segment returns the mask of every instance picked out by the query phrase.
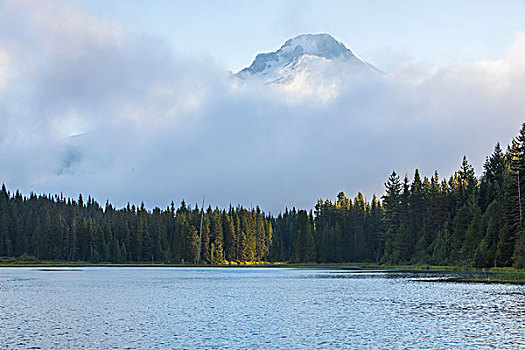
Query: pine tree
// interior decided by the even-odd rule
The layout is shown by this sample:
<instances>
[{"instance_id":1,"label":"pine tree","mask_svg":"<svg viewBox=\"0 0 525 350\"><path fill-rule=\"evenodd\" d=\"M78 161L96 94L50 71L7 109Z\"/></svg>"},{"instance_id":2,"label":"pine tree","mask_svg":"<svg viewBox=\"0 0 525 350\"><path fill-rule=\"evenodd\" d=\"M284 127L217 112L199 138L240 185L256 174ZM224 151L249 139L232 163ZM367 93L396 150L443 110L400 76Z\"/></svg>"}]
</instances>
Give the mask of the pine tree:
<instances>
[{"instance_id":1,"label":"pine tree","mask_svg":"<svg viewBox=\"0 0 525 350\"><path fill-rule=\"evenodd\" d=\"M296 262L305 262L303 254L304 250L304 243L305 245L304 238L306 233L307 221L307 216L306 211L300 210L297 215L297 220L295 228L294 250L293 261Z\"/></svg>"},{"instance_id":2,"label":"pine tree","mask_svg":"<svg viewBox=\"0 0 525 350\"><path fill-rule=\"evenodd\" d=\"M211 259L213 264L220 264L224 262L224 253L223 244L224 240L223 231L223 227L221 221L220 210L219 212L218 208L213 211L212 221L211 225L212 229L213 254L211 254Z\"/></svg>"},{"instance_id":3,"label":"pine tree","mask_svg":"<svg viewBox=\"0 0 525 350\"><path fill-rule=\"evenodd\" d=\"M477 193L477 185L478 183L475 175L474 168L469 163L465 155L460 168L458 172L459 182L459 190L458 207L465 205L470 199L476 197Z\"/></svg>"},{"instance_id":4,"label":"pine tree","mask_svg":"<svg viewBox=\"0 0 525 350\"><path fill-rule=\"evenodd\" d=\"M315 243L313 231L314 231L314 224L312 212L310 211L308 216L308 220L305 233L303 240L303 258L305 262L315 262L317 259L316 255L317 251Z\"/></svg>"},{"instance_id":5,"label":"pine tree","mask_svg":"<svg viewBox=\"0 0 525 350\"><path fill-rule=\"evenodd\" d=\"M516 172L518 201L518 208L519 216L514 235L515 239L515 247L513 255L513 261L515 266L521 268L525 267L525 227L523 224L524 219L523 210L525 203L522 196L524 195L525 187L525 123L524 121L518 135L515 140L515 146L514 153L511 159L511 168Z\"/></svg>"},{"instance_id":6,"label":"pine tree","mask_svg":"<svg viewBox=\"0 0 525 350\"><path fill-rule=\"evenodd\" d=\"M488 157L484 165L484 172L481 184L480 185L480 205L483 211L487 208L490 203L496 199L501 200L503 196L505 164L505 157L503 153L499 141L495 147L493 152L490 157Z\"/></svg>"},{"instance_id":7,"label":"pine tree","mask_svg":"<svg viewBox=\"0 0 525 350\"><path fill-rule=\"evenodd\" d=\"M471 210L472 219L465 233L465 237L463 245L461 249L462 253L461 254L471 266L474 264L474 256L476 252L476 249L483 237L482 233L481 222L481 213L479 208L476 203Z\"/></svg>"},{"instance_id":8,"label":"pine tree","mask_svg":"<svg viewBox=\"0 0 525 350\"><path fill-rule=\"evenodd\" d=\"M441 265L450 265L451 263L450 256L451 258L452 239L450 233L449 224L445 222L443 229L439 231L436 239L432 245L432 256L431 260L434 264Z\"/></svg>"},{"instance_id":9,"label":"pine tree","mask_svg":"<svg viewBox=\"0 0 525 350\"><path fill-rule=\"evenodd\" d=\"M498 241L495 260L496 261L495 266L512 266L512 259L514 251L514 237L511 231L508 223L505 223L499 232L498 237Z\"/></svg>"},{"instance_id":10,"label":"pine tree","mask_svg":"<svg viewBox=\"0 0 525 350\"><path fill-rule=\"evenodd\" d=\"M264 219L261 213L259 208L257 206L255 221L255 259L258 261L263 261L267 258L268 254L268 248L265 235L266 234L264 226Z\"/></svg>"},{"instance_id":11,"label":"pine tree","mask_svg":"<svg viewBox=\"0 0 525 350\"><path fill-rule=\"evenodd\" d=\"M512 260L515 267L522 269L525 268L525 228L523 228L518 234L518 236L516 240L515 247Z\"/></svg>"},{"instance_id":12,"label":"pine tree","mask_svg":"<svg viewBox=\"0 0 525 350\"><path fill-rule=\"evenodd\" d=\"M250 262L254 260L254 256L253 251L251 248L250 243L246 234L243 230L240 234L239 247L239 260L247 262Z\"/></svg>"},{"instance_id":13,"label":"pine tree","mask_svg":"<svg viewBox=\"0 0 525 350\"><path fill-rule=\"evenodd\" d=\"M224 247L225 257L227 261L232 261L237 259L236 253L237 249L236 244L237 240L235 232L235 228L231 216L224 212L223 211L222 218L223 227L224 243Z\"/></svg>"},{"instance_id":14,"label":"pine tree","mask_svg":"<svg viewBox=\"0 0 525 350\"><path fill-rule=\"evenodd\" d=\"M399 177L394 170L385 184L385 189L386 193L383 197L384 218L385 228L385 241L384 254L382 260L384 262L388 262L392 261L392 255L395 249L394 242L399 232L400 228L401 202L401 190L402 188Z\"/></svg>"},{"instance_id":15,"label":"pine tree","mask_svg":"<svg viewBox=\"0 0 525 350\"><path fill-rule=\"evenodd\" d=\"M473 218L472 208L466 203L457 213L454 218L452 222L452 233L451 252L450 261L458 264L462 264L466 258L464 254L467 253L462 250L465 240L465 236L468 228L471 223Z\"/></svg>"},{"instance_id":16,"label":"pine tree","mask_svg":"<svg viewBox=\"0 0 525 350\"><path fill-rule=\"evenodd\" d=\"M370 240L370 246L372 247L371 256L373 262L379 263L380 260L384 253L384 225L382 220L383 216L383 208L374 193L371 204L370 217L370 233L368 236Z\"/></svg>"}]
</instances>

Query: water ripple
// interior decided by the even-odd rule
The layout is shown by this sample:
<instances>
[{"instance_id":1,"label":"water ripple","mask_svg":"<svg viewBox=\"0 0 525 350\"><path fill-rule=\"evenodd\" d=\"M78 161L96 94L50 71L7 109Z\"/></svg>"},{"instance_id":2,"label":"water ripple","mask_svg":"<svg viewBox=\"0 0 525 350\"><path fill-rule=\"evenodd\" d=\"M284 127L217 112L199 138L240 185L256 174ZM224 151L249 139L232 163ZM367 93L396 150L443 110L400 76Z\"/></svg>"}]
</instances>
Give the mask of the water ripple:
<instances>
[{"instance_id":1,"label":"water ripple","mask_svg":"<svg viewBox=\"0 0 525 350\"><path fill-rule=\"evenodd\" d=\"M447 274L423 274L294 269L260 269L84 268L70 273L26 268L0 269L0 349L47 349L51 348L118 349L176 348L250 349L255 348L281 349L412 348L416 349L483 348L515 349L525 346L525 286L448 283L434 282L430 279L447 278Z\"/></svg>"}]
</instances>

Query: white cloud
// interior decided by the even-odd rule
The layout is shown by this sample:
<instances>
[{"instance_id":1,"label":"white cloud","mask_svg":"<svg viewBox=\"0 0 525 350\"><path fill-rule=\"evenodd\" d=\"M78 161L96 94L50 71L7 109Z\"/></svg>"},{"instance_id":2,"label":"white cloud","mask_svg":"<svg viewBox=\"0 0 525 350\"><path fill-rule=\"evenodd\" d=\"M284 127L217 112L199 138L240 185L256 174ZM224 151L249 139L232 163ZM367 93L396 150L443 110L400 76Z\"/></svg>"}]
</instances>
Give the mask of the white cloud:
<instances>
[{"instance_id":1,"label":"white cloud","mask_svg":"<svg viewBox=\"0 0 525 350\"><path fill-rule=\"evenodd\" d=\"M8 70L10 61L10 57L7 53L0 50L0 97L1 95L3 90L7 87L8 79Z\"/></svg>"},{"instance_id":2,"label":"white cloud","mask_svg":"<svg viewBox=\"0 0 525 350\"><path fill-rule=\"evenodd\" d=\"M519 34L505 57L498 61L466 62L446 67L435 67L419 62L406 61L383 78L370 80L340 73L340 67L326 65L302 72L290 85L259 85L238 83L212 60L183 57L174 53L163 41L124 31L116 25L105 23L65 2L15 2L1 3L0 13L8 11L10 20L0 22L0 85L9 99L0 97L3 127L0 133L0 179L10 187L30 191L62 192L75 197L80 192L92 194L101 202L107 198L119 205L143 200L150 206L168 204L171 199L197 202L204 193L212 204L260 204L264 209L279 210L284 206L312 207L318 197L334 196L340 189L352 194L360 190L368 194L382 191L382 185L391 170L412 172L416 166L429 176L435 168L447 176L458 166L463 154L467 154L478 168L497 140L507 143L517 132L525 111L525 102L522 97L525 84L525 38Z\"/></svg>"},{"instance_id":3,"label":"white cloud","mask_svg":"<svg viewBox=\"0 0 525 350\"><path fill-rule=\"evenodd\" d=\"M14 27L20 31L16 34L23 36L26 41L32 40L34 45L31 49L37 49L41 55L43 50L47 55L76 59L92 50L110 45L114 47L123 43L124 39L116 25L102 21L76 7L69 2L60 0L56 1L18 0L5 0L1 6L1 10L6 14L6 19L17 23Z\"/></svg>"}]
</instances>

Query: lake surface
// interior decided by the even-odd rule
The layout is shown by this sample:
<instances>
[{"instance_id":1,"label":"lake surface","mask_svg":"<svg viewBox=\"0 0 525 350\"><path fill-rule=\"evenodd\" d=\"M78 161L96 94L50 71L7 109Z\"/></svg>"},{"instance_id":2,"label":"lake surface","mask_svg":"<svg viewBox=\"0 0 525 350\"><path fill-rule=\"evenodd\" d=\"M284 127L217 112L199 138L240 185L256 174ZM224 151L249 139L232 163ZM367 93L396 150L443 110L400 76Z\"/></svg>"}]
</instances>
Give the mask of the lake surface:
<instances>
[{"instance_id":1,"label":"lake surface","mask_svg":"<svg viewBox=\"0 0 525 350\"><path fill-rule=\"evenodd\" d=\"M48 349L58 348L83 349L107 348L246 349L280 349L413 348L417 349L484 348L525 348L525 286L430 282L437 278L448 278L448 274L364 272L324 269L248 268L125 268L91 267L87 268L0 268L0 349Z\"/></svg>"}]
</instances>

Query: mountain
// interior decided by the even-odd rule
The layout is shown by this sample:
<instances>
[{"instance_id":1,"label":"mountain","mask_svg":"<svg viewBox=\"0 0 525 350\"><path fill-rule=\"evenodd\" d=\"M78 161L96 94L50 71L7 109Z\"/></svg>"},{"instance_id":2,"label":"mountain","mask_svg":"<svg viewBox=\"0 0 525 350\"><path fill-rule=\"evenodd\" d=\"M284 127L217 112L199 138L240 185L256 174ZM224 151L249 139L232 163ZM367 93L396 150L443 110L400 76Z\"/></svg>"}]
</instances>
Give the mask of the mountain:
<instances>
[{"instance_id":1,"label":"mountain","mask_svg":"<svg viewBox=\"0 0 525 350\"><path fill-rule=\"evenodd\" d=\"M320 70L325 70L337 63L337 70L349 70L355 73L373 74L382 73L379 69L361 59L342 43L334 39L330 34L322 34L304 34L288 40L277 51L258 54L251 65L237 73L236 76L241 79L249 79L256 78L261 79L266 83L286 83L292 81L300 73L305 71Z\"/></svg>"}]
</instances>

